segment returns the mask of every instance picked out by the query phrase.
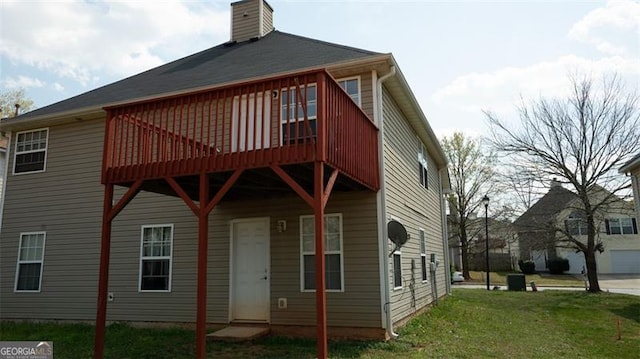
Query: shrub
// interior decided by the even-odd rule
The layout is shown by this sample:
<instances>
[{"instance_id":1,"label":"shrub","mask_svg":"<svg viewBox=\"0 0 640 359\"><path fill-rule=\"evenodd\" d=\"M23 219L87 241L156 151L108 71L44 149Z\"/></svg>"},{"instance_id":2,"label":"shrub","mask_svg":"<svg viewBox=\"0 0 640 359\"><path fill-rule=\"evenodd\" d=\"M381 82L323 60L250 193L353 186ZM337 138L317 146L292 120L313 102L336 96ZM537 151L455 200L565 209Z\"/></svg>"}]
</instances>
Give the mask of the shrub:
<instances>
[{"instance_id":1,"label":"shrub","mask_svg":"<svg viewBox=\"0 0 640 359\"><path fill-rule=\"evenodd\" d=\"M533 261L529 260L519 260L518 263L520 269L522 273L527 274L534 274L536 273L535 268L535 264Z\"/></svg>"},{"instance_id":2,"label":"shrub","mask_svg":"<svg viewBox=\"0 0 640 359\"><path fill-rule=\"evenodd\" d=\"M551 274L561 274L564 272L569 270L570 268L569 260L565 258L555 258L553 259L549 259L547 263L548 268Z\"/></svg>"}]
</instances>

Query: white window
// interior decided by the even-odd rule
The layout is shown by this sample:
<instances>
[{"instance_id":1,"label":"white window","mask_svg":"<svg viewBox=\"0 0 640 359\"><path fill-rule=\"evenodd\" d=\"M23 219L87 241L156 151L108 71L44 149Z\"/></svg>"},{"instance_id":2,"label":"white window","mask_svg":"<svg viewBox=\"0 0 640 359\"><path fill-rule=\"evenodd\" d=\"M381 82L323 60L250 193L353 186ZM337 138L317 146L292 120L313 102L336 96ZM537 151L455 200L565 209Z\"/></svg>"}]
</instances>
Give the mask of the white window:
<instances>
[{"instance_id":1,"label":"white window","mask_svg":"<svg viewBox=\"0 0 640 359\"><path fill-rule=\"evenodd\" d=\"M338 84L345 90L358 106L361 106L360 93L360 81L359 77L349 78L341 79L337 80Z\"/></svg>"},{"instance_id":2,"label":"white window","mask_svg":"<svg viewBox=\"0 0 640 359\"><path fill-rule=\"evenodd\" d=\"M48 137L48 128L21 132L17 132L16 143L16 148L14 160L14 174L33 172L41 172L45 170L46 157Z\"/></svg>"},{"instance_id":3,"label":"white window","mask_svg":"<svg viewBox=\"0 0 640 359\"><path fill-rule=\"evenodd\" d=\"M423 229L419 229L420 251L421 261L422 281L424 282L428 280L427 274L428 272L427 267L426 252L425 233Z\"/></svg>"},{"instance_id":4,"label":"white window","mask_svg":"<svg viewBox=\"0 0 640 359\"><path fill-rule=\"evenodd\" d=\"M567 228L568 232L572 235L587 235L588 227L583 215L577 212L572 212L569 216L567 220Z\"/></svg>"},{"instance_id":5,"label":"white window","mask_svg":"<svg viewBox=\"0 0 640 359\"><path fill-rule=\"evenodd\" d=\"M619 235L628 234L638 234L637 228L637 224L635 218L611 218L605 221L607 229L607 234Z\"/></svg>"},{"instance_id":6,"label":"white window","mask_svg":"<svg viewBox=\"0 0 640 359\"><path fill-rule=\"evenodd\" d=\"M166 292L171 290L172 249L173 237L173 225L158 225L142 226L141 235L141 249L140 266L139 291L157 291Z\"/></svg>"},{"instance_id":7,"label":"white window","mask_svg":"<svg viewBox=\"0 0 640 359\"><path fill-rule=\"evenodd\" d=\"M21 233L17 265L15 287L15 291L39 292L41 287L41 283L43 267L43 260L46 232L33 232L31 233Z\"/></svg>"},{"instance_id":8,"label":"white window","mask_svg":"<svg viewBox=\"0 0 640 359\"><path fill-rule=\"evenodd\" d=\"M394 284L394 289L398 289L402 288L402 268L401 251L397 250L393 252L393 270L394 278L393 276Z\"/></svg>"},{"instance_id":9,"label":"white window","mask_svg":"<svg viewBox=\"0 0 640 359\"><path fill-rule=\"evenodd\" d=\"M316 84L310 84L305 88L304 86L281 90L281 110L282 132L283 143L294 143L300 140L314 137L317 131L316 128L317 102L316 95ZM305 123L305 113L302 104L306 99L306 111L308 123Z\"/></svg>"},{"instance_id":10,"label":"white window","mask_svg":"<svg viewBox=\"0 0 640 359\"><path fill-rule=\"evenodd\" d=\"M331 291L344 291L343 267L342 226L342 214L325 214L324 242L325 258L325 274L326 290ZM315 291L316 287L315 278L315 223L314 216L300 216L301 245L301 291Z\"/></svg>"},{"instance_id":11,"label":"white window","mask_svg":"<svg viewBox=\"0 0 640 359\"><path fill-rule=\"evenodd\" d=\"M427 153L423 144L419 139L418 163L420 183L424 188L428 188L428 170Z\"/></svg>"}]
</instances>

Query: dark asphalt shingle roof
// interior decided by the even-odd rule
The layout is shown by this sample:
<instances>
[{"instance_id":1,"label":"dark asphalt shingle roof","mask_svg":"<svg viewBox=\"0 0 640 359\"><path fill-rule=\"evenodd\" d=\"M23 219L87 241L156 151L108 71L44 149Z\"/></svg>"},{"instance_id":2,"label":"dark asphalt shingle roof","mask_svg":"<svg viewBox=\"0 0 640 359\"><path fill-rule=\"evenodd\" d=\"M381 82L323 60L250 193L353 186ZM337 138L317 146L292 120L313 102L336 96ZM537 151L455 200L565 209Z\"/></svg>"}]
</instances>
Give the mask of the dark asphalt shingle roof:
<instances>
[{"instance_id":1,"label":"dark asphalt shingle roof","mask_svg":"<svg viewBox=\"0 0 640 359\"><path fill-rule=\"evenodd\" d=\"M558 214L570 204L570 202L577 198L576 194L560 186L554 186L539 200L530 208L514 221L514 225L521 230L540 228L544 228L549 223L555 219Z\"/></svg>"},{"instance_id":2,"label":"dark asphalt shingle roof","mask_svg":"<svg viewBox=\"0 0 640 359\"><path fill-rule=\"evenodd\" d=\"M76 96L24 114L15 119L24 119L49 115L83 108L101 106L111 103L204 87L285 72L314 67L372 56L378 53L303 37L274 30L263 38L236 43L225 43L124 79Z\"/></svg>"}]
</instances>

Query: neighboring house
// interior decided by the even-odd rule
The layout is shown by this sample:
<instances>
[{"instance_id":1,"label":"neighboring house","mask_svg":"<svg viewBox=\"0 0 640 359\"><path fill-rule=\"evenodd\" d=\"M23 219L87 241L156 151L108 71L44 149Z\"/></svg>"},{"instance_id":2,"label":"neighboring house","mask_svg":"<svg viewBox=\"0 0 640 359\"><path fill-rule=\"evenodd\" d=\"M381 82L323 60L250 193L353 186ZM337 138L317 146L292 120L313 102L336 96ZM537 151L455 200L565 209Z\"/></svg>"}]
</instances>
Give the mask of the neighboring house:
<instances>
[{"instance_id":1,"label":"neighboring house","mask_svg":"<svg viewBox=\"0 0 640 359\"><path fill-rule=\"evenodd\" d=\"M640 153L639 153L622 166L619 171L621 173L628 174L631 178L634 203L635 203L636 218L640 218Z\"/></svg>"},{"instance_id":2,"label":"neighboring house","mask_svg":"<svg viewBox=\"0 0 640 359\"><path fill-rule=\"evenodd\" d=\"M395 328L450 291L443 191L449 186L445 155L392 55L377 53L274 31L271 6L262 0L246 0L232 4L232 41L6 121L0 129L11 133L7 192L0 244L0 316L4 319L96 320L96 356L101 356L105 321L196 323L198 357L203 357L205 324L266 324L276 333L318 336L318 357L326 357L326 336L389 338ZM410 238L398 251L388 239L387 224L393 218L403 224ZM437 264L431 272L432 254Z\"/></svg>"},{"instance_id":3,"label":"neighboring house","mask_svg":"<svg viewBox=\"0 0 640 359\"><path fill-rule=\"evenodd\" d=\"M488 218L489 249L490 257L490 270L510 271L517 268L517 262L519 258L519 251L517 237L517 233L511 222L507 221ZM474 214L469 217L469 227L467 231L469 238L469 245L468 249L470 270L476 271L483 271L486 267L486 250L485 217L478 217ZM454 227L450 220L448 224L450 261L456 270L462 270L462 255L460 238L457 234L458 230Z\"/></svg>"},{"instance_id":4,"label":"neighboring house","mask_svg":"<svg viewBox=\"0 0 640 359\"><path fill-rule=\"evenodd\" d=\"M553 181L550 190L528 210L519 217L514 223L518 229L518 236L521 258L533 260L536 264L536 270L541 271L547 270L547 260L554 258L565 258L569 260L570 268L568 273L579 274L586 269L583 253L571 248L563 248L556 245L557 236L563 236L555 229L562 228L578 239L583 239L586 244L586 226L580 214L580 202L575 193L564 188L557 181ZM603 253L596 253L597 271L602 274L623 273L640 273L640 235L638 235L637 220L635 216L632 203L623 200L616 197L598 216L596 223L599 229L596 235L596 243L601 242ZM597 202L603 194L611 195L600 186L591 192Z\"/></svg>"}]
</instances>

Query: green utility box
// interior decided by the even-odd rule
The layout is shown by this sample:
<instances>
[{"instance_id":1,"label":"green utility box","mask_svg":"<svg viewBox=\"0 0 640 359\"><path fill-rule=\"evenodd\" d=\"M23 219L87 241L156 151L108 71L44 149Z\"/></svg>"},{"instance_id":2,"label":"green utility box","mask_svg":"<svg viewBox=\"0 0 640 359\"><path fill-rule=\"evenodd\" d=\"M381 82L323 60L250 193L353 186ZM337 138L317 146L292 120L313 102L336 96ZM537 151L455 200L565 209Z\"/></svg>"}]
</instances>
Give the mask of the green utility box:
<instances>
[{"instance_id":1,"label":"green utility box","mask_svg":"<svg viewBox=\"0 0 640 359\"><path fill-rule=\"evenodd\" d=\"M523 274L508 274L507 277L507 282L508 290L511 291L526 291L526 284L525 275Z\"/></svg>"}]
</instances>

